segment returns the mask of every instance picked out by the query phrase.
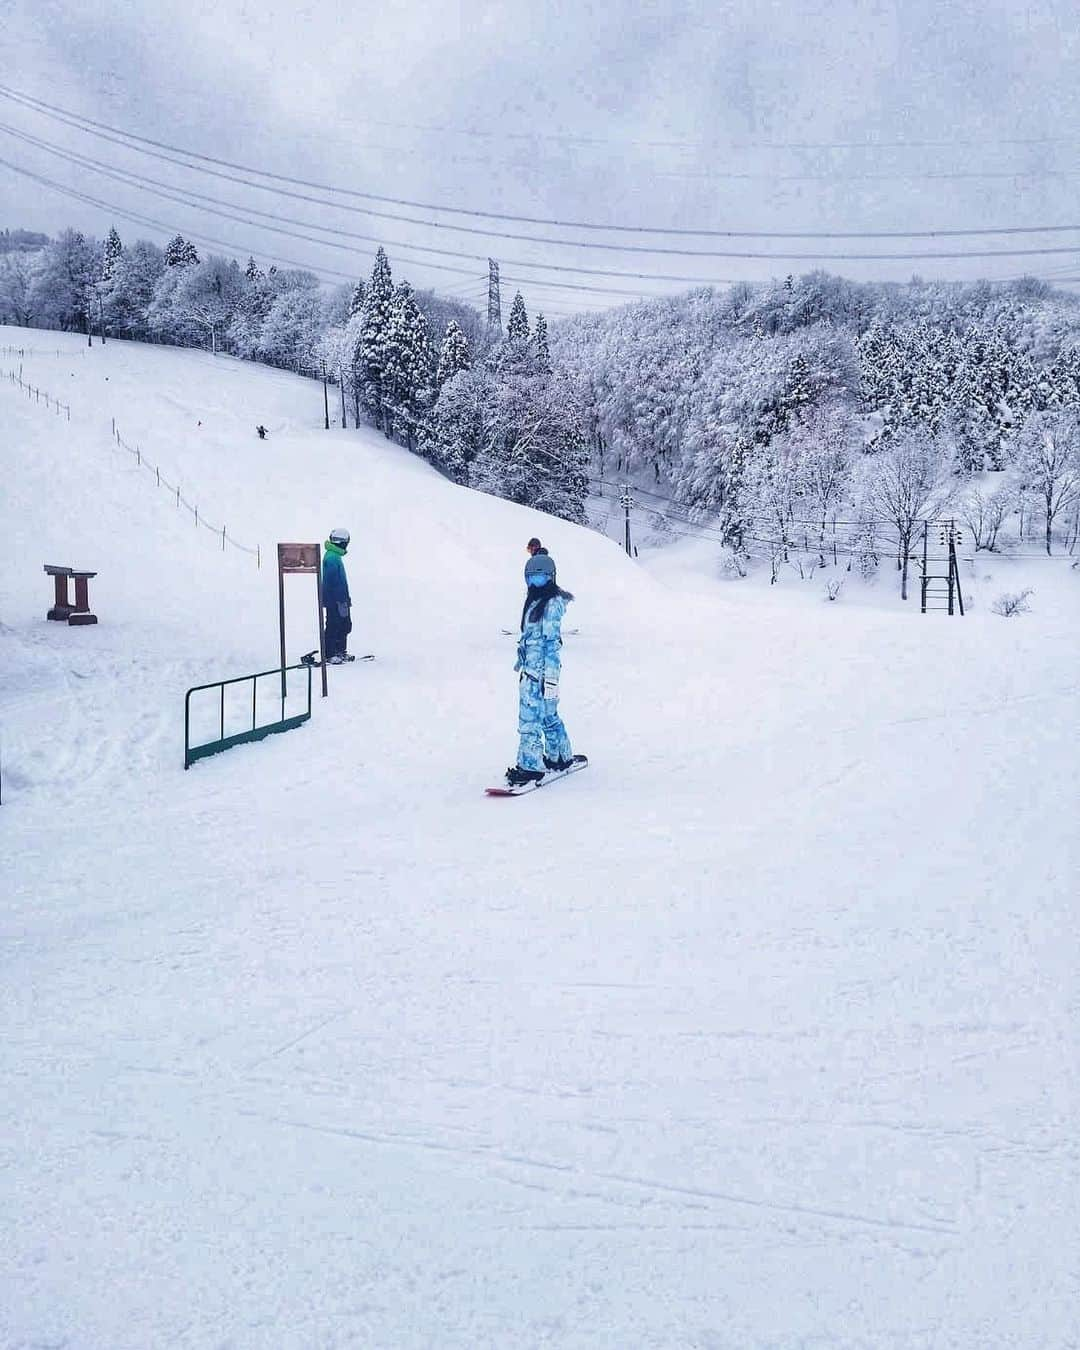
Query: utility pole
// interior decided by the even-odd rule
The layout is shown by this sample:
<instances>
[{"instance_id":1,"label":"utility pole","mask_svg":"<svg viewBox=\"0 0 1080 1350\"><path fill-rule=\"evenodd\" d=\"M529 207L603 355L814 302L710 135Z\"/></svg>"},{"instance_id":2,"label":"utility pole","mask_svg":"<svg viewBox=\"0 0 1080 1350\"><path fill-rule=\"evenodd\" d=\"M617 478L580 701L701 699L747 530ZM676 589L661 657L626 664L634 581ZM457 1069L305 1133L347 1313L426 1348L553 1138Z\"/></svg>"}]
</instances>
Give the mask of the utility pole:
<instances>
[{"instance_id":1,"label":"utility pole","mask_svg":"<svg viewBox=\"0 0 1080 1350\"><path fill-rule=\"evenodd\" d=\"M630 516L630 510L634 503L629 484L623 484L621 488L620 503L624 509L625 525L625 540L624 545L627 556L633 556L632 551Z\"/></svg>"},{"instance_id":2,"label":"utility pole","mask_svg":"<svg viewBox=\"0 0 1080 1350\"><path fill-rule=\"evenodd\" d=\"M964 616L964 609L958 559L956 549L958 544L962 542L962 531L957 527L954 518L936 523L937 546L945 552L945 556L928 557L928 547L929 521L924 521L923 536L923 572L921 590L921 611L925 613L932 609L945 609L950 616L954 615L958 603L960 616ZM928 569L930 563L940 566L945 564L945 572L930 574ZM933 587L935 582L944 583L944 587ZM927 601L938 601L934 605Z\"/></svg>"}]
</instances>

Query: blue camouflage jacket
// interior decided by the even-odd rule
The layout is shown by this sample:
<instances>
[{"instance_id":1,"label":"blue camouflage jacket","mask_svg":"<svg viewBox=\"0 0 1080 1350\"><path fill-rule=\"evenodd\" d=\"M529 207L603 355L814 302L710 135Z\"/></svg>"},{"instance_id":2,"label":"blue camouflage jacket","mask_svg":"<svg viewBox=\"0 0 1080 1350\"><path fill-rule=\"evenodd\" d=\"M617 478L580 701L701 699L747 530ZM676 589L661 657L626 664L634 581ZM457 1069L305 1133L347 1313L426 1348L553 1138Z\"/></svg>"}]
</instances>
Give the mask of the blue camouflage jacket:
<instances>
[{"instance_id":1,"label":"blue camouflage jacket","mask_svg":"<svg viewBox=\"0 0 1080 1350\"><path fill-rule=\"evenodd\" d=\"M567 600L555 595L548 603L542 619L538 623L527 619L518 643L515 669L535 679L542 679L547 682L558 683L561 672L561 624L567 608Z\"/></svg>"}]
</instances>

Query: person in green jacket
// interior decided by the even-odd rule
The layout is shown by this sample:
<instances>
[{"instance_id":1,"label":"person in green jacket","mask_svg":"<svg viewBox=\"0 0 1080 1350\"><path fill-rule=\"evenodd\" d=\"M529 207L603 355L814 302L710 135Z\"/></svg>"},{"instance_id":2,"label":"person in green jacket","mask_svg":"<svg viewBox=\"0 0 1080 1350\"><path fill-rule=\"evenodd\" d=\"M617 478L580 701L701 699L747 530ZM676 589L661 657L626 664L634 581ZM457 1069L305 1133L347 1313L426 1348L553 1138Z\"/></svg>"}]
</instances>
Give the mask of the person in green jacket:
<instances>
[{"instance_id":1,"label":"person in green jacket","mask_svg":"<svg viewBox=\"0 0 1080 1350\"><path fill-rule=\"evenodd\" d=\"M350 542L349 530L334 529L325 542L322 569L322 599L326 614L325 629L326 657L328 664L341 664L356 659L345 650L348 635L351 631L351 601L344 563L344 558Z\"/></svg>"}]
</instances>

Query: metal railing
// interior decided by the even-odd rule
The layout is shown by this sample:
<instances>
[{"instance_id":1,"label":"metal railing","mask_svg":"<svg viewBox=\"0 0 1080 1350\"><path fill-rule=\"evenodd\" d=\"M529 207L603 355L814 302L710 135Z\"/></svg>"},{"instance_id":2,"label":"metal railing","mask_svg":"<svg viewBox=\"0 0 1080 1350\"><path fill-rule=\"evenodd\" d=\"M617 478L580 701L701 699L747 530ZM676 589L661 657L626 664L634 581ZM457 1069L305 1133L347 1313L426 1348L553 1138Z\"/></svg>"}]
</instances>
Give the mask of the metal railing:
<instances>
[{"instance_id":1,"label":"metal railing","mask_svg":"<svg viewBox=\"0 0 1080 1350\"><path fill-rule=\"evenodd\" d=\"M295 729L311 718L312 680L312 665L298 664L222 681L216 681L190 688L185 695L185 726L184 765L185 771L198 760L224 751L237 745L261 740L269 735ZM220 689L219 734L217 738L195 746L191 746L191 695L212 689ZM250 681L252 685L251 704L251 729L225 735L225 690L227 686L245 683ZM280 677L280 719L258 725L257 706L258 680L272 676ZM287 697L286 674L290 671L306 671L307 708L304 712L286 717L285 706Z\"/></svg>"}]
</instances>

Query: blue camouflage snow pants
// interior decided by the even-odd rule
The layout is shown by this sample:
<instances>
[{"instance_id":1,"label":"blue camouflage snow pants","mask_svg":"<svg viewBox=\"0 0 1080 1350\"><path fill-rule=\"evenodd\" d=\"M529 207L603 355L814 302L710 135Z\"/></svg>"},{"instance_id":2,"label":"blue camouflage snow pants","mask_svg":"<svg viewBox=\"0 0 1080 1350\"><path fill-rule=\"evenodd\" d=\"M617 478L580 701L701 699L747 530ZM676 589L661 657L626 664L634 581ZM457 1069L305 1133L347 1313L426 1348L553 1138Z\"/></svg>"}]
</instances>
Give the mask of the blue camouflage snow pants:
<instances>
[{"instance_id":1,"label":"blue camouflage snow pants","mask_svg":"<svg viewBox=\"0 0 1080 1350\"><path fill-rule=\"evenodd\" d=\"M558 700L543 698L541 681L523 673L519 686L519 745L517 764L521 768L542 772L545 768L543 758L545 753L550 760L569 760L572 756L571 744L558 710Z\"/></svg>"}]
</instances>

